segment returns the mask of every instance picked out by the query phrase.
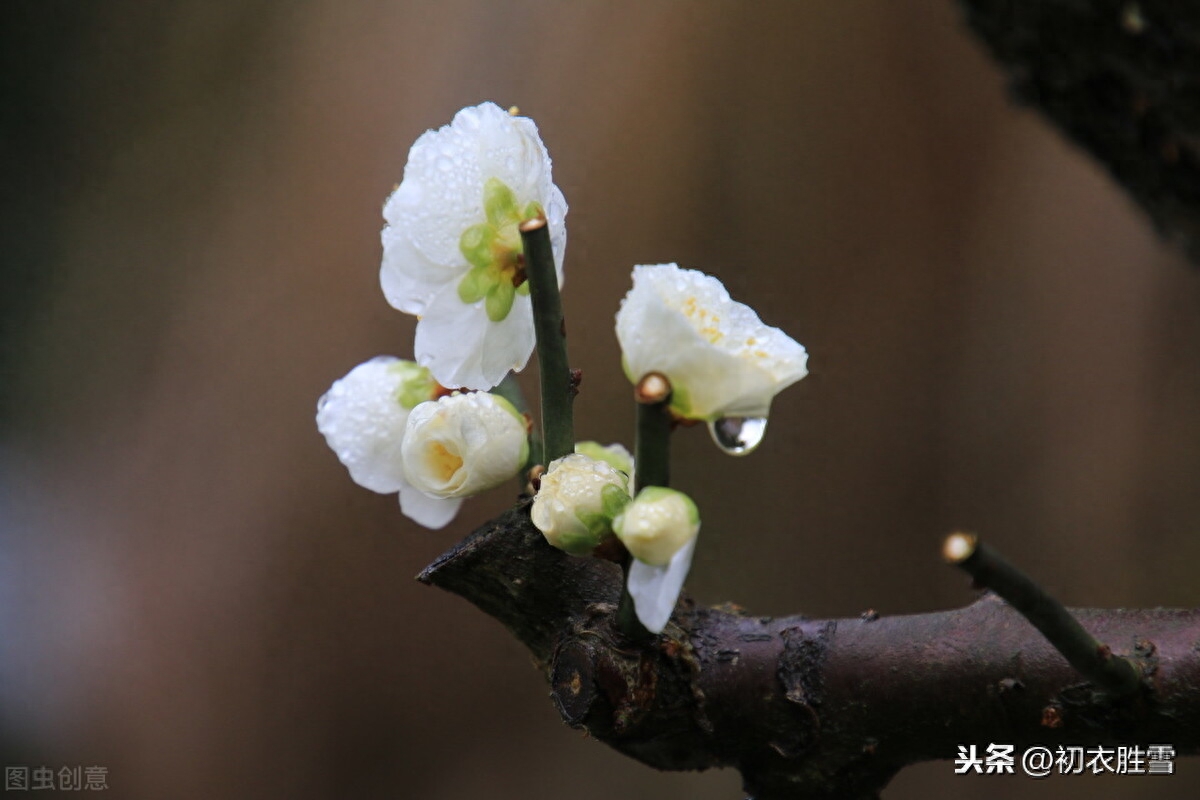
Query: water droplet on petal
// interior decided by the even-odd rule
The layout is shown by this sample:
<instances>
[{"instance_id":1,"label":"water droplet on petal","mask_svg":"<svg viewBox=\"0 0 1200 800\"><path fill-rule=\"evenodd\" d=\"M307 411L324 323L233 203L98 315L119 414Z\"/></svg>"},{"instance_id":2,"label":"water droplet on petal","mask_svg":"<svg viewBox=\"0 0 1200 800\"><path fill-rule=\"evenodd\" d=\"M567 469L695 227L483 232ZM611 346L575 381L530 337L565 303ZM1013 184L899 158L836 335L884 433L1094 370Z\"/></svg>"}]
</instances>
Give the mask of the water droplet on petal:
<instances>
[{"instance_id":1,"label":"water droplet on petal","mask_svg":"<svg viewBox=\"0 0 1200 800\"><path fill-rule=\"evenodd\" d=\"M767 424L767 418L724 417L708 423L708 427L713 440L721 450L727 454L740 456L749 454L760 444L764 437Z\"/></svg>"}]
</instances>

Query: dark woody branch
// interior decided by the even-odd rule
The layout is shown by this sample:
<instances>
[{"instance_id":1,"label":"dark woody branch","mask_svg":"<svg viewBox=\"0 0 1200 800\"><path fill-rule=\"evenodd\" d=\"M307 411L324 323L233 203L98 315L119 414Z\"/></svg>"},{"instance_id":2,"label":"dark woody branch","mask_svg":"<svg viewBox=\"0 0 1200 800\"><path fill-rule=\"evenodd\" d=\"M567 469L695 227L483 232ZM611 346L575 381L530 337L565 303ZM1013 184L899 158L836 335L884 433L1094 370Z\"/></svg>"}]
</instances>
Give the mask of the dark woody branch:
<instances>
[{"instance_id":1,"label":"dark woody branch","mask_svg":"<svg viewBox=\"0 0 1200 800\"><path fill-rule=\"evenodd\" d=\"M620 567L603 559L571 557L549 546L528 520L528 504L522 504L477 531L426 569L418 579L461 595L497 619L529 647L552 686L552 697L565 721L643 763L665 771L738 767L753 798L872 798L907 764L954 757L959 744L1003 742L1022 747L1034 745L1168 742L1182 755L1200 752L1200 612L1188 610L1073 611L1087 629L1137 666L1146 689L1124 700L1085 679L1010 606L992 595L960 610L911 616L825 620L754 617L732 608L701 608L684 599L664 633L642 648L633 646L617 630L614 615L621 588Z\"/></svg>"},{"instance_id":2,"label":"dark woody branch","mask_svg":"<svg viewBox=\"0 0 1200 800\"><path fill-rule=\"evenodd\" d=\"M1045 114L1067 137L1096 157L1149 216L1160 233L1180 244L1194 263L1200 263L1200 4L1163 0L959 0L971 29L984 42L1003 69L1015 98Z\"/></svg>"}]
</instances>

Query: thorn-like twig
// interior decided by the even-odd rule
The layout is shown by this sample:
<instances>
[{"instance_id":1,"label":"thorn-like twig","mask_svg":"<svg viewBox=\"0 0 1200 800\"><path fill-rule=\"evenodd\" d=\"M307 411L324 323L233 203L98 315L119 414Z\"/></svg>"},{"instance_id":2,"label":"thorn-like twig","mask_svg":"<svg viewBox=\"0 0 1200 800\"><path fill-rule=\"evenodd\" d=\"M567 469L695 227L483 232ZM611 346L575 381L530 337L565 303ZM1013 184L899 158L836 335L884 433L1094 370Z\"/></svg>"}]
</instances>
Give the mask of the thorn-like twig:
<instances>
[{"instance_id":1,"label":"thorn-like twig","mask_svg":"<svg viewBox=\"0 0 1200 800\"><path fill-rule=\"evenodd\" d=\"M970 574L976 587L989 589L1007 602L1033 624L1072 666L1090 681L1119 696L1132 695L1141 685L1141 674L1130 660L1113 654L1110 648L1090 635L1068 610L1024 573L982 542L973 534L957 532L948 536L943 545L943 555L946 561Z\"/></svg>"}]
</instances>

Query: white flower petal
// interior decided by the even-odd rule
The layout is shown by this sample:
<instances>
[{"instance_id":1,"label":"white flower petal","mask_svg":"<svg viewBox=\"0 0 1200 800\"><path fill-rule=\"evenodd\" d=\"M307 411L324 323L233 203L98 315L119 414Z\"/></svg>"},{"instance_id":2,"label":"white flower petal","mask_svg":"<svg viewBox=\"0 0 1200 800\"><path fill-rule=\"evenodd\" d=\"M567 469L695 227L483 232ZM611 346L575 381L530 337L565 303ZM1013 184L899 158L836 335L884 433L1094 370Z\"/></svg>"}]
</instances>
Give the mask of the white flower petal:
<instances>
[{"instance_id":1,"label":"white flower petal","mask_svg":"<svg viewBox=\"0 0 1200 800\"><path fill-rule=\"evenodd\" d=\"M401 381L394 367L402 363L399 358L380 356L357 366L344 377L335 382L328 392L319 400L316 418L318 428L357 484L379 493L395 493L405 484L401 447L409 413L395 397Z\"/></svg>"},{"instance_id":2,"label":"white flower petal","mask_svg":"<svg viewBox=\"0 0 1200 800\"><path fill-rule=\"evenodd\" d=\"M441 289L455 282L462 274L461 270L431 262L404 236L396 228L386 227L381 232L384 253L380 273L381 287L389 304L401 311L411 314L422 314L431 298Z\"/></svg>"},{"instance_id":3,"label":"white flower petal","mask_svg":"<svg viewBox=\"0 0 1200 800\"><path fill-rule=\"evenodd\" d=\"M631 565L628 577L628 590L634 601L637 617L650 632L658 634L663 630L676 604L692 562L696 540L692 539L677 552L666 566L651 566L635 559Z\"/></svg>"},{"instance_id":4,"label":"white flower petal","mask_svg":"<svg viewBox=\"0 0 1200 800\"><path fill-rule=\"evenodd\" d=\"M528 458L528 441L525 419L503 398L482 392L457 394L420 404L410 413L402 447L406 480L416 489L428 495L444 498L469 496L493 487L515 476Z\"/></svg>"},{"instance_id":5,"label":"white flower petal","mask_svg":"<svg viewBox=\"0 0 1200 800\"><path fill-rule=\"evenodd\" d=\"M546 215L556 267L558 285L561 289L564 283L563 261L567 239L565 220L568 209L565 197L556 185L550 184L547 199L543 204Z\"/></svg>"},{"instance_id":6,"label":"white flower petal","mask_svg":"<svg viewBox=\"0 0 1200 800\"><path fill-rule=\"evenodd\" d=\"M531 301L528 297L517 295L508 316L497 324L488 320L482 301L468 306L460 301L456 286L447 286L435 296L417 325L414 349L416 362L428 368L441 385L451 388L472 388L489 389L499 384L510 370L519 371L528 361L536 341L533 325Z\"/></svg>"},{"instance_id":7,"label":"white flower petal","mask_svg":"<svg viewBox=\"0 0 1200 800\"><path fill-rule=\"evenodd\" d=\"M764 325L752 309L731 299L719 280L696 271L681 269L675 264L634 267L634 286L623 301L617 317L617 331L628 376L634 382L650 371L667 375L675 391L672 408L688 418L712 420L723 416L766 417L773 395L807 375L807 354L803 347L780 330Z\"/></svg>"},{"instance_id":8,"label":"white flower petal","mask_svg":"<svg viewBox=\"0 0 1200 800\"><path fill-rule=\"evenodd\" d=\"M511 115L490 101L460 110L450 124L422 135L410 150L403 181L384 206L384 216L430 263L467 270L467 262L458 248L462 231L486 219L482 205L483 186L489 178L497 178L512 189L520 206L536 200L546 210L558 262L565 247L565 216L568 208L561 192L552 184L552 163L532 119Z\"/></svg>"},{"instance_id":9,"label":"white flower petal","mask_svg":"<svg viewBox=\"0 0 1200 800\"><path fill-rule=\"evenodd\" d=\"M406 483L399 491L399 500L402 513L422 526L432 529L440 529L449 523L456 515L462 503L462 498L439 498L426 495Z\"/></svg>"},{"instance_id":10,"label":"white flower petal","mask_svg":"<svg viewBox=\"0 0 1200 800\"><path fill-rule=\"evenodd\" d=\"M507 371L523 369L532 351L534 337L528 296L518 296L509 315L499 323L490 322L483 302L465 306L457 295L459 284L471 268L459 246L465 231L487 219L483 204L484 186L494 178L511 189L520 210L537 201L546 213L560 286L566 241L565 218L568 204L552 181L552 164L532 120L511 115L491 102L461 110L450 125L423 134L412 147L402 183L385 203L384 256L379 277L387 302L404 312L424 315L418 330L418 361L430 368L444 386L488 389L496 385ZM468 328L471 335L465 343L461 338L468 310L474 321Z\"/></svg>"}]
</instances>

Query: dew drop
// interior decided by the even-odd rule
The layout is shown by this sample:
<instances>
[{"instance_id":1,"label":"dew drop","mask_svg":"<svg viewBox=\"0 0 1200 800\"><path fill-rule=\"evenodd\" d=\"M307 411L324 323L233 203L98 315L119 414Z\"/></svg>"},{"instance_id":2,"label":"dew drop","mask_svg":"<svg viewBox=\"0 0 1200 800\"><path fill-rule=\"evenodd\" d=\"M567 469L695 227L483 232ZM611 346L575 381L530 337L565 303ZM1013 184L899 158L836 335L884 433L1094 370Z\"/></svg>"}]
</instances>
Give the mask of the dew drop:
<instances>
[{"instance_id":1,"label":"dew drop","mask_svg":"<svg viewBox=\"0 0 1200 800\"><path fill-rule=\"evenodd\" d=\"M727 454L740 456L749 454L760 444L764 437L767 424L767 418L724 417L708 423L708 427L713 440L721 450Z\"/></svg>"}]
</instances>

